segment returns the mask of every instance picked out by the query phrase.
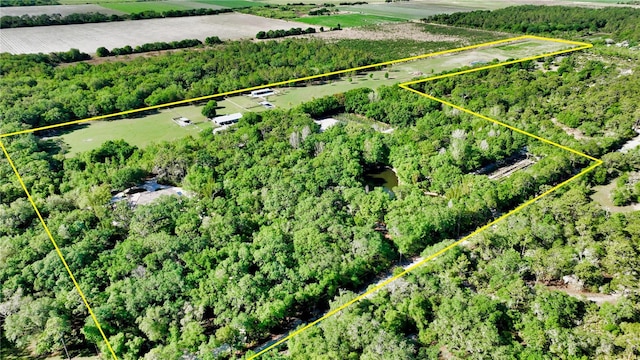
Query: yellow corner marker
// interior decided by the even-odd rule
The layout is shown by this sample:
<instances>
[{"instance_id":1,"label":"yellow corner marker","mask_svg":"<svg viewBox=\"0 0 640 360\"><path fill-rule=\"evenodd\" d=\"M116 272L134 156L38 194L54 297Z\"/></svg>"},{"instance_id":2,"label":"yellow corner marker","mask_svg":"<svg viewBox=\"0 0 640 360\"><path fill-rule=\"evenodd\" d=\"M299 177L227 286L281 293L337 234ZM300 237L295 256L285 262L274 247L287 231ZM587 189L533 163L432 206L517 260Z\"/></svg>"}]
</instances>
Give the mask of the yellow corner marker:
<instances>
[{"instance_id":1,"label":"yellow corner marker","mask_svg":"<svg viewBox=\"0 0 640 360\"><path fill-rule=\"evenodd\" d=\"M398 85L404 89L499 125L596 162L578 174L520 205L511 211L481 227L468 235L424 259L415 266L400 273L373 287L364 293L339 307L329 312L322 317L288 334L289 335L248 358L253 359L275 348L313 326L343 310L352 304L374 293L394 281L404 276L411 271L443 254L493 225L520 211L543 197L548 195L571 182L583 176L602 164L602 161L578 151L522 130L451 103L408 87L411 85L425 82L498 67L590 48L591 44L566 40L527 35L473 45L400 59L289 80L211 95L194 98L110 114L31 129L1 134L0 138L29 133L98 120L105 119L199 101L247 92L264 88L286 85L298 82L390 65L415 60L489 46L529 39L541 40L579 46L549 53L460 71L454 73L439 75L400 84ZM0 140L0 145L29 201L33 207L45 231L52 243L65 268L97 327L114 360L118 360L110 344L86 298L37 207L16 167L3 143Z\"/></svg>"}]
</instances>

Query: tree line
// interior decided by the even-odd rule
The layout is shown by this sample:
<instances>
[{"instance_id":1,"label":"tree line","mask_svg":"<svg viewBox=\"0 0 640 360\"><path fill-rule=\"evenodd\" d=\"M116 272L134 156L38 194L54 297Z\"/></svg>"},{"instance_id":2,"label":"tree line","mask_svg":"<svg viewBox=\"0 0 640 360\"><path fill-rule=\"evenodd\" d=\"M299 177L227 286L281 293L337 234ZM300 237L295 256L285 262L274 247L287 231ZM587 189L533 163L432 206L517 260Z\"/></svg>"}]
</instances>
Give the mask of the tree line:
<instances>
[{"instance_id":1,"label":"tree line","mask_svg":"<svg viewBox=\"0 0 640 360\"><path fill-rule=\"evenodd\" d=\"M27 6L31 6L52 5L59 5L60 3L56 0L0 0L0 7L4 7Z\"/></svg>"},{"instance_id":2,"label":"tree line","mask_svg":"<svg viewBox=\"0 0 640 360\"><path fill-rule=\"evenodd\" d=\"M99 57L114 56L131 54L172 49L180 49L198 46L204 44L199 39L186 39L185 40L169 42L160 42L148 43L134 47L128 45L121 48L114 48L109 50L104 47L99 47L96 51L96 55Z\"/></svg>"},{"instance_id":3,"label":"tree line","mask_svg":"<svg viewBox=\"0 0 640 360\"><path fill-rule=\"evenodd\" d=\"M640 21L640 9L628 7L609 7L598 9L593 9L584 7L546 6L523 5L489 11L483 10L434 15L426 18L421 21L457 26L522 33L539 34L565 32L570 32L579 35L586 35L598 33L608 33L620 40L640 41L640 29L636 26Z\"/></svg>"},{"instance_id":4,"label":"tree line","mask_svg":"<svg viewBox=\"0 0 640 360\"><path fill-rule=\"evenodd\" d=\"M119 15L115 14L108 15L101 13L96 13L92 12L86 13L75 13L66 15L56 14L25 15L19 16L4 16L0 17L0 28L13 28L43 26L62 25L92 23L111 22L131 20L138 20L160 18L195 16L214 15L231 12L234 10L227 8L218 9L202 8L197 9L171 10L160 12L149 10L137 13Z\"/></svg>"},{"instance_id":5,"label":"tree line","mask_svg":"<svg viewBox=\"0 0 640 360\"><path fill-rule=\"evenodd\" d=\"M310 27L304 30L301 28L292 28L288 30L275 30L261 31L256 34L256 39L270 39L291 36L307 34L311 34L316 32L316 28Z\"/></svg>"}]
</instances>

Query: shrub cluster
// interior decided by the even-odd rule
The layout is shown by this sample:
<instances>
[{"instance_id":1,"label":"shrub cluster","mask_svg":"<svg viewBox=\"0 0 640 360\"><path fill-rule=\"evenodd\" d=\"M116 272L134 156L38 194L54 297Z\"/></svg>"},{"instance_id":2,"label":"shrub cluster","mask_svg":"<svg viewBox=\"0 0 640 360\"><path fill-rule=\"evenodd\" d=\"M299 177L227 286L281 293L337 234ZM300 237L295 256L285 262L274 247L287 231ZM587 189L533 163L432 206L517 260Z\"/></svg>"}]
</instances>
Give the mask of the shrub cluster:
<instances>
[{"instance_id":1,"label":"shrub cluster","mask_svg":"<svg viewBox=\"0 0 640 360\"><path fill-rule=\"evenodd\" d=\"M304 30L301 28L292 28L288 30L270 30L266 32L265 31L261 31L256 34L256 39L268 39L279 38L289 36L306 34L315 33L317 29L310 27Z\"/></svg>"},{"instance_id":2,"label":"shrub cluster","mask_svg":"<svg viewBox=\"0 0 640 360\"><path fill-rule=\"evenodd\" d=\"M202 45L201 41L197 39L185 39L185 40L169 42L158 42L148 43L135 47L135 48L128 45L121 48L115 48L110 51L104 47L99 47L96 51L97 56L101 57L117 55L124 55L137 53L173 49L178 49L192 47Z\"/></svg>"}]
</instances>

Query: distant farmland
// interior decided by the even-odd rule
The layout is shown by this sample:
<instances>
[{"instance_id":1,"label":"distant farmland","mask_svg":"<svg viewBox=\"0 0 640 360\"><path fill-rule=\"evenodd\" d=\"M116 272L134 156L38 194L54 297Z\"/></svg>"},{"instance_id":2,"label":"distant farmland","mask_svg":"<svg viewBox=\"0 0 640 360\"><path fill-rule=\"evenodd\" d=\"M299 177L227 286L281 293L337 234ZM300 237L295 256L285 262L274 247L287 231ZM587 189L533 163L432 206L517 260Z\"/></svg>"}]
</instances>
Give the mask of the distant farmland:
<instances>
[{"instance_id":1,"label":"distant farmland","mask_svg":"<svg viewBox=\"0 0 640 360\"><path fill-rule=\"evenodd\" d=\"M220 9L225 7L213 4L209 4L196 1L146 1L144 2L134 2L112 3L105 3L101 4L102 7L131 14L134 13L139 13L152 10L152 11L161 12L172 10L184 10L202 8Z\"/></svg>"},{"instance_id":2,"label":"distant farmland","mask_svg":"<svg viewBox=\"0 0 640 360\"><path fill-rule=\"evenodd\" d=\"M201 40L210 36L217 36L224 40L233 39L252 38L260 31L264 31L309 26L301 23L265 18L245 14L231 13L219 15L142 20L118 22L9 29L3 29L0 33L0 49L4 52L8 52L12 54L67 51L71 48L76 48L83 52L94 53L98 47L103 46L107 48L122 47L128 45L135 46L147 43L162 41L166 42L196 38Z\"/></svg>"},{"instance_id":3,"label":"distant farmland","mask_svg":"<svg viewBox=\"0 0 640 360\"><path fill-rule=\"evenodd\" d=\"M64 16L76 13L101 13L109 15L112 14L124 14L124 12L105 8L99 5L91 4L84 4L80 5L57 5L35 6L6 7L2 7L1 16L18 16L29 15L31 16L45 14L60 14Z\"/></svg>"},{"instance_id":4,"label":"distant farmland","mask_svg":"<svg viewBox=\"0 0 640 360\"><path fill-rule=\"evenodd\" d=\"M308 24L326 27L336 27L339 25L344 28L351 27L355 27L369 25L373 25L391 22L401 22L406 20L404 19L385 16L354 14L340 14L338 15L306 17L297 18L298 21Z\"/></svg>"}]
</instances>

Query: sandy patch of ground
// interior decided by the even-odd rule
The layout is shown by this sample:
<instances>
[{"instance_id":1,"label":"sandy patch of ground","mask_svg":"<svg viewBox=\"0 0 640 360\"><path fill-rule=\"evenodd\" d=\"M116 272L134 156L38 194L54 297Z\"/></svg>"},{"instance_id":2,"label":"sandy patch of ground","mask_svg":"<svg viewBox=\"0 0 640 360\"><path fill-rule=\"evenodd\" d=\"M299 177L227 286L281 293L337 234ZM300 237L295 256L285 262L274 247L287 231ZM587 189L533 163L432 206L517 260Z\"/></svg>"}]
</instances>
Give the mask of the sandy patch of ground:
<instances>
[{"instance_id":1,"label":"sandy patch of ground","mask_svg":"<svg viewBox=\"0 0 640 360\"><path fill-rule=\"evenodd\" d=\"M253 37L260 31L287 29L294 27L308 27L308 25L296 22L265 18L251 15L236 13L216 15L142 20L88 24L52 26L10 29L3 29L0 33L0 48L2 52L8 52L13 54L68 51L71 47L87 53L94 53L98 47L104 46L109 49L129 45L133 47L147 43L177 41L185 39L198 39L202 40L210 36L217 36L224 40L234 40Z\"/></svg>"},{"instance_id":2,"label":"sandy patch of ground","mask_svg":"<svg viewBox=\"0 0 640 360\"><path fill-rule=\"evenodd\" d=\"M633 204L625 206L615 206L611 198L612 191L615 189L617 179L613 179L608 185L593 186L594 193L590 196L592 200L598 203L605 209L610 212L615 213L626 213L636 211L640 211L640 204Z\"/></svg>"},{"instance_id":3,"label":"sandy patch of ground","mask_svg":"<svg viewBox=\"0 0 640 360\"><path fill-rule=\"evenodd\" d=\"M349 28L338 31L330 31L322 32L306 36L311 36L323 39L352 39L375 40L403 40L403 39L420 41L435 42L452 42L463 41L463 38L456 36L426 33L418 24L410 23L400 23L398 24L384 24L369 28Z\"/></svg>"},{"instance_id":4,"label":"sandy patch of ground","mask_svg":"<svg viewBox=\"0 0 640 360\"><path fill-rule=\"evenodd\" d=\"M76 13L100 13L108 15L115 14L124 14L123 12L114 10L108 9L96 4L85 4L81 5L59 5L37 6L6 7L4 7L0 10L2 16L17 16L30 15L30 16L46 14L59 14L64 16Z\"/></svg>"},{"instance_id":5,"label":"sandy patch of ground","mask_svg":"<svg viewBox=\"0 0 640 360\"><path fill-rule=\"evenodd\" d=\"M569 135L574 137L575 139L579 140L590 139L590 137L585 136L581 130L574 128L572 128L559 122L556 118L552 118L551 120L554 124L555 125L559 127Z\"/></svg>"},{"instance_id":6,"label":"sandy patch of ground","mask_svg":"<svg viewBox=\"0 0 640 360\"><path fill-rule=\"evenodd\" d=\"M625 153L639 146L640 146L640 135L638 135L624 144L619 151L620 152Z\"/></svg>"},{"instance_id":7,"label":"sandy patch of ground","mask_svg":"<svg viewBox=\"0 0 640 360\"><path fill-rule=\"evenodd\" d=\"M557 286L547 286L548 289L553 290L559 291L563 292L572 297L580 299L585 299L589 301L595 302L596 304L601 305L606 302L607 303L615 304L622 295L620 294L610 294L594 293L576 290L569 288L571 287Z\"/></svg>"}]
</instances>

